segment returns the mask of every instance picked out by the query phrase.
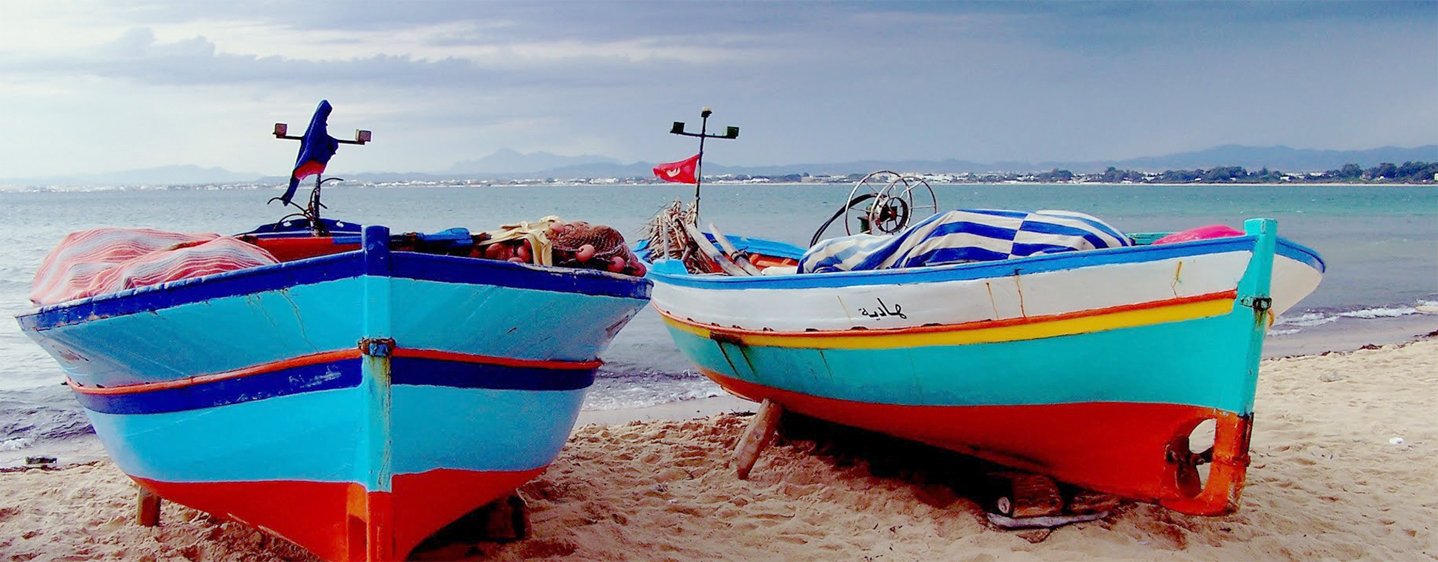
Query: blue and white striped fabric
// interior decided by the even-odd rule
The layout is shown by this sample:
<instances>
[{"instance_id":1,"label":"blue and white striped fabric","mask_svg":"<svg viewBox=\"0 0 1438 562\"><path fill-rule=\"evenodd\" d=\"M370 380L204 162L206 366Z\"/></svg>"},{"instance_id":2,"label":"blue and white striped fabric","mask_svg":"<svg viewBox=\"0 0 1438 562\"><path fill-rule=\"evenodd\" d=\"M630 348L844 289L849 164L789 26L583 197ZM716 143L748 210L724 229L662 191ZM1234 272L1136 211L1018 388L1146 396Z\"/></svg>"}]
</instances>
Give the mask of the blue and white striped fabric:
<instances>
[{"instance_id":1,"label":"blue and white striped fabric","mask_svg":"<svg viewBox=\"0 0 1438 562\"><path fill-rule=\"evenodd\" d=\"M799 261L798 273L811 273L915 267L1004 259L1070 251L1129 246L1133 243L1124 233L1088 214L1067 211L955 210L934 215L893 236L856 235L825 240L810 248Z\"/></svg>"}]
</instances>

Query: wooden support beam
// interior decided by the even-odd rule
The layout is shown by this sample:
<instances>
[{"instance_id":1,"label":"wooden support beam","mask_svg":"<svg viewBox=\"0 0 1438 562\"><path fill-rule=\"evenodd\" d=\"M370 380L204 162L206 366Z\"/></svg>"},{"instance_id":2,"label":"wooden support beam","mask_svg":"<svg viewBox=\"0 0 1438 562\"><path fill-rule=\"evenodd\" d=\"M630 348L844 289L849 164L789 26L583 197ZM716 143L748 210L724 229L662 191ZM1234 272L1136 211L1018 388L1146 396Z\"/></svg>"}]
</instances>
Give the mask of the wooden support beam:
<instances>
[{"instance_id":1,"label":"wooden support beam","mask_svg":"<svg viewBox=\"0 0 1438 562\"><path fill-rule=\"evenodd\" d=\"M1071 514L1106 513L1116 508L1122 501L1120 497L1110 494L1084 489L1077 489L1072 492L1065 505L1064 511Z\"/></svg>"},{"instance_id":2,"label":"wooden support beam","mask_svg":"<svg viewBox=\"0 0 1438 562\"><path fill-rule=\"evenodd\" d=\"M993 507L996 512L1007 517L1018 518L1026 518L1056 515L1062 511L1064 502L1056 482L1047 476L1017 471L1001 471L990 475L998 489Z\"/></svg>"},{"instance_id":3,"label":"wooden support beam","mask_svg":"<svg viewBox=\"0 0 1438 562\"><path fill-rule=\"evenodd\" d=\"M452 560L467 559L465 554L481 543L508 543L526 540L529 536L528 507L524 499L515 492L468 513L428 537L414 549L415 560ZM355 557L354 560L389 560L389 558L371 558Z\"/></svg>"},{"instance_id":4,"label":"wooden support beam","mask_svg":"<svg viewBox=\"0 0 1438 562\"><path fill-rule=\"evenodd\" d=\"M508 542L524 540L528 538L528 510L527 503L517 493L496 501L489 506L490 511L484 535L487 540L498 542Z\"/></svg>"},{"instance_id":5,"label":"wooden support beam","mask_svg":"<svg viewBox=\"0 0 1438 562\"><path fill-rule=\"evenodd\" d=\"M158 526L160 519L162 498L146 488L138 487L137 510L137 522L142 526L151 527Z\"/></svg>"},{"instance_id":6,"label":"wooden support beam","mask_svg":"<svg viewBox=\"0 0 1438 562\"><path fill-rule=\"evenodd\" d=\"M765 399L754 417L751 421L735 451L733 461L738 478L742 480L747 478L760 453L772 442L779 419L782 417L783 407L769 399Z\"/></svg>"}]
</instances>

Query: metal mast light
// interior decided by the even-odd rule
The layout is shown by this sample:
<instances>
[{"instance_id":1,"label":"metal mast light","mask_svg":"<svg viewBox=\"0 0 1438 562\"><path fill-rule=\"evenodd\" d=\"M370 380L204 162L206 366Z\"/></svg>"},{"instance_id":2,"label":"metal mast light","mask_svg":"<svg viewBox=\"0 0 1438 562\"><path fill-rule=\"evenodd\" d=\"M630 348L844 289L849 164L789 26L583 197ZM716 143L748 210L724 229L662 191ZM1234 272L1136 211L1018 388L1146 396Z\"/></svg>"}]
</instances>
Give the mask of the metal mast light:
<instances>
[{"instance_id":1,"label":"metal mast light","mask_svg":"<svg viewBox=\"0 0 1438 562\"><path fill-rule=\"evenodd\" d=\"M705 139L711 138L720 139L736 139L739 134L739 128L734 126L727 126L724 135L707 134L707 120L712 113L712 108L704 107L701 111L701 132L695 133L685 131L685 122L673 122L670 133L683 136L698 137L700 141L695 176L695 199L693 209L697 220L699 210L700 190L702 182L702 168Z\"/></svg>"},{"instance_id":2,"label":"metal mast light","mask_svg":"<svg viewBox=\"0 0 1438 562\"><path fill-rule=\"evenodd\" d=\"M307 207L300 208L300 212L310 223L310 227L317 233L321 235L328 235L328 230L320 216L320 209L325 207L320 200L321 188L323 183L327 181L345 181L341 178L324 178L321 167L321 173L315 173L315 184ZM363 145L371 141L372 133L368 130L355 130L353 140L337 139L324 134L322 128L320 133L337 144ZM273 134L277 139L294 140L302 141L301 150L303 155L306 136L298 136L288 135L288 127L286 123L274 123ZM282 203L299 207L288 199L288 194L283 198L275 198L271 201L280 200Z\"/></svg>"}]
</instances>

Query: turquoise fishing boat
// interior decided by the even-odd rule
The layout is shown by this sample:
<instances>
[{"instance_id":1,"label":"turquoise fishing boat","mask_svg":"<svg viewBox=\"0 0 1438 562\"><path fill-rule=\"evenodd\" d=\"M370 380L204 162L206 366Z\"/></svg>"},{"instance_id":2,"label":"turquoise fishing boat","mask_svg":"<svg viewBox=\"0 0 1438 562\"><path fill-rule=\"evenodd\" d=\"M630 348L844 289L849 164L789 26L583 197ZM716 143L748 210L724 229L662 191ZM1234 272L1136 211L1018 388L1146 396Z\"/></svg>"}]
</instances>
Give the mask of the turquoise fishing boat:
<instances>
[{"instance_id":1,"label":"turquoise fishing boat","mask_svg":"<svg viewBox=\"0 0 1438 562\"><path fill-rule=\"evenodd\" d=\"M495 240L460 228L432 235L393 233L387 228L319 218L316 196L303 219L285 220L227 240L272 255L275 263L142 286L44 305L17 317L23 331L56 359L114 463L142 487L158 496L286 538L328 561L403 560L425 537L479 507L503 497L547 468L566 441L601 362L599 353L648 301L652 284L638 275L514 259L485 259Z\"/></svg>"},{"instance_id":2,"label":"turquoise fishing boat","mask_svg":"<svg viewBox=\"0 0 1438 562\"><path fill-rule=\"evenodd\" d=\"M876 192L852 196L846 208L877 235L858 239L858 244L891 244L929 226L936 237L908 240L902 252L878 255L890 265L871 269L825 269L825 264L863 261L852 245L820 243L812 247L670 226L649 240L650 277L655 283L652 301L680 350L707 376L737 397L780 405L783 410L935 445L1092 490L1155 503L1189 514L1218 515L1237 509L1247 470L1260 356L1268 326L1317 287L1326 266L1316 252L1279 236L1275 220L1251 218L1240 231L1165 239L1163 234L1126 235L1087 218L1064 214L1078 228L1034 219L1043 213L969 210L956 222L907 224L913 210L933 205L932 192L916 200L910 179L895 180ZM1058 235L1109 241L1096 249L1044 248ZM998 259L970 259L985 246L974 237L1007 240L1007 254ZM1019 253L1025 230L1037 222L1036 236L1049 241ZM1010 220L1014 227L972 226L974 216ZM947 252L955 263L923 261ZM685 229L696 241L684 251ZM955 246L936 243L939 238L958 239Z\"/></svg>"}]
</instances>

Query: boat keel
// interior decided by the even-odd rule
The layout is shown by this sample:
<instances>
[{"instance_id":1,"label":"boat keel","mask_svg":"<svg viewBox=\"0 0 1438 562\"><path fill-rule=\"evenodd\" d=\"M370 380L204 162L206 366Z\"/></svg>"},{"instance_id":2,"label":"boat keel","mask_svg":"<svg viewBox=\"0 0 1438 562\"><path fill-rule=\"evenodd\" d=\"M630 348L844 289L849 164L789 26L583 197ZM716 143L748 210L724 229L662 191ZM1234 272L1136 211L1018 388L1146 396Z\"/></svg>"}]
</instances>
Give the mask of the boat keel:
<instances>
[{"instance_id":1,"label":"boat keel","mask_svg":"<svg viewBox=\"0 0 1438 562\"><path fill-rule=\"evenodd\" d=\"M258 528L297 544L326 560L340 562L374 562L404 559L424 539L478 507L503 497L542 472L544 468L519 471L475 471L439 469L416 474L395 475L391 491L368 491L356 483L283 481L188 483L158 481L133 477L142 487L167 500Z\"/></svg>"},{"instance_id":2,"label":"boat keel","mask_svg":"<svg viewBox=\"0 0 1438 562\"><path fill-rule=\"evenodd\" d=\"M1140 501L1149 501L1180 512L1197 515L1224 515L1237 509L1249 461L1248 448L1251 435L1251 417L1212 408L1175 404L1104 402L1065 404L952 406L919 406L864 403L802 394L739 380L705 370L709 377L734 394L753 401L773 400L787 411L917 441L989 460L1018 470L1047 475L1066 483ZM1216 425L1212 450L1192 453L1189 436L1205 421ZM1212 460L1206 479L1198 467Z\"/></svg>"}]
</instances>

